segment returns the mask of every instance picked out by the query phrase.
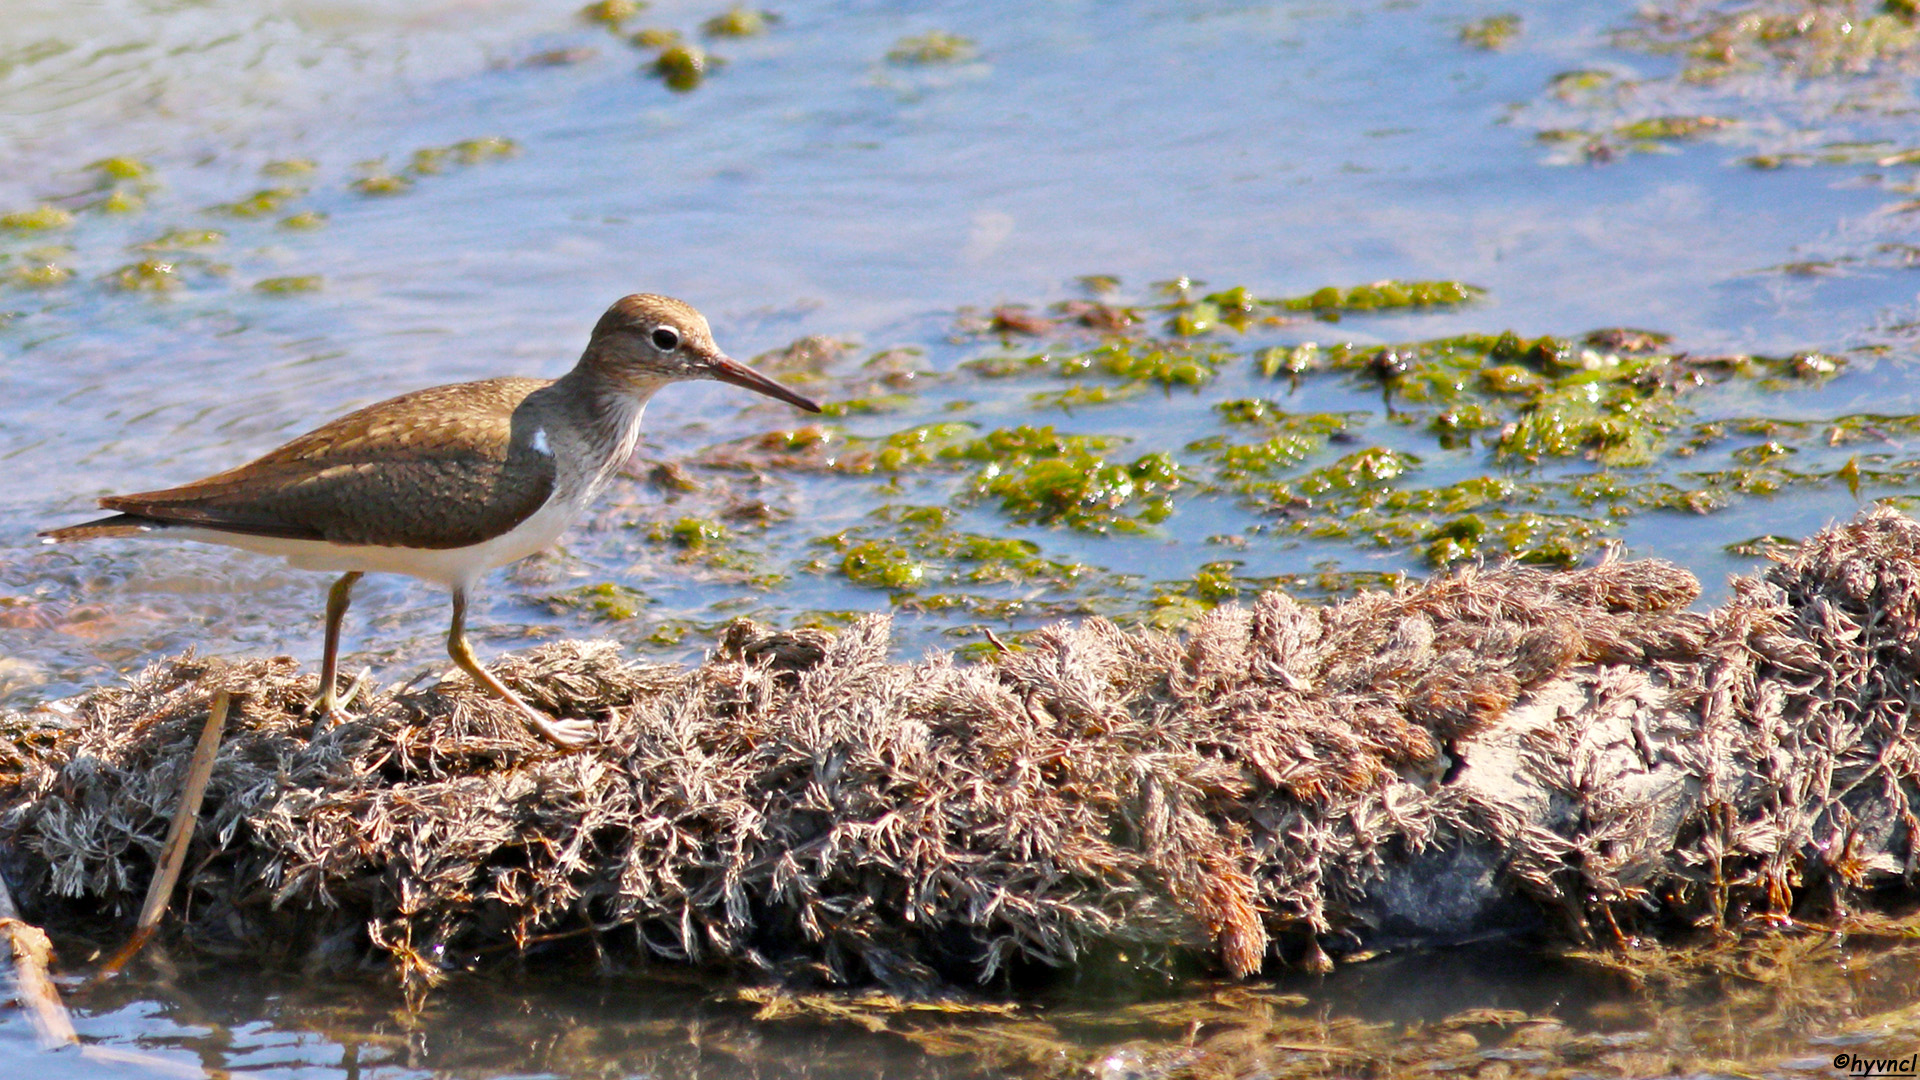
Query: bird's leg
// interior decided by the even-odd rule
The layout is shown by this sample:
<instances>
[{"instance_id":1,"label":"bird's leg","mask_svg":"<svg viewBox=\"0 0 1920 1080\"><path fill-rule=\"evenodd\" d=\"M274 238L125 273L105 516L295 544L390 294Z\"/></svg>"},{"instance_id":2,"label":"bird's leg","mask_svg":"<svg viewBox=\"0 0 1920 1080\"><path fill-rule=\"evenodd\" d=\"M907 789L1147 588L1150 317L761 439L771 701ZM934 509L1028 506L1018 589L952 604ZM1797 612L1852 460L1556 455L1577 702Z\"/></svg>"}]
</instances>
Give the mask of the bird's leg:
<instances>
[{"instance_id":1,"label":"bird's leg","mask_svg":"<svg viewBox=\"0 0 1920 1080\"><path fill-rule=\"evenodd\" d=\"M330 718L336 709L344 708L352 694L345 699L337 697L335 687L336 682L339 640L343 621L349 606L351 590L364 573L352 570L339 578L330 589L327 600L323 658L320 679L320 696L308 707L311 712L322 718Z\"/></svg>"},{"instance_id":2,"label":"bird's leg","mask_svg":"<svg viewBox=\"0 0 1920 1080\"><path fill-rule=\"evenodd\" d=\"M516 709L533 733L562 749L578 749L591 741L597 729L588 721L550 719L529 705L482 667L474 656L464 631L467 598L465 588L455 588L452 595L453 603L452 620L448 636L448 651L455 663L481 686Z\"/></svg>"}]
</instances>

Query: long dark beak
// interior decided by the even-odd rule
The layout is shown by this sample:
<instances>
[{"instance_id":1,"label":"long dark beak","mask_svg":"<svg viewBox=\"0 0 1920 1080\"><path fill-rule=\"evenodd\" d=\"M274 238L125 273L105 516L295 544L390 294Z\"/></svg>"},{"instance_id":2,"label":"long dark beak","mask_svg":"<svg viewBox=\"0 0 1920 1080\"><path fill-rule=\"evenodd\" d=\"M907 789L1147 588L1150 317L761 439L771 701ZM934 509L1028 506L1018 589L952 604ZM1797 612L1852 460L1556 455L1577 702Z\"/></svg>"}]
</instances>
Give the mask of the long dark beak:
<instances>
[{"instance_id":1,"label":"long dark beak","mask_svg":"<svg viewBox=\"0 0 1920 1080\"><path fill-rule=\"evenodd\" d=\"M725 356L715 356L708 360L708 369L714 379L750 390L785 402L807 411L817 413L821 411L820 405L777 382Z\"/></svg>"}]
</instances>

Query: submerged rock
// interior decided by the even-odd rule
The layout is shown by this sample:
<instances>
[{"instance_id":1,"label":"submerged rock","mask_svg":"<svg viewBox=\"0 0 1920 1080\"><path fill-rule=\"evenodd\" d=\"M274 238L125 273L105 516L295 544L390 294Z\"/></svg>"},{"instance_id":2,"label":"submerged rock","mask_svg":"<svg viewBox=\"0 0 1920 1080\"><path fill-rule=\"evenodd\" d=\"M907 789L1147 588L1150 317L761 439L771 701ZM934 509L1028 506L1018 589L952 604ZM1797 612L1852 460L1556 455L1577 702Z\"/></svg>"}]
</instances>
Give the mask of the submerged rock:
<instances>
[{"instance_id":1,"label":"submerged rock","mask_svg":"<svg viewBox=\"0 0 1920 1080\"><path fill-rule=\"evenodd\" d=\"M890 662L884 615L835 636L737 625L699 668L626 663L611 643L560 643L499 662L499 677L549 713L598 720L603 742L567 756L528 741L517 717L464 680L372 692L359 718L315 735L302 711L313 681L286 658L229 663L184 656L43 713L6 716L18 770L2 797L19 892L47 923L130 916L140 901L194 737L217 689L236 697L176 910L200 946L386 956L415 988L449 969L566 940L803 983L874 984L917 995L1099 956L1201 955L1236 975L1394 944L1449 941L1526 926L1581 943L1776 924L1781 916L1911 899L1919 743L1906 724L1920 644L1920 525L1887 509L1817 535L1703 614L1694 578L1663 561L1611 562L1579 571L1465 570L1402 589L1309 608L1279 593L1205 615L1184 637L1122 630L1102 620L1056 626L988 663Z\"/></svg>"}]
</instances>

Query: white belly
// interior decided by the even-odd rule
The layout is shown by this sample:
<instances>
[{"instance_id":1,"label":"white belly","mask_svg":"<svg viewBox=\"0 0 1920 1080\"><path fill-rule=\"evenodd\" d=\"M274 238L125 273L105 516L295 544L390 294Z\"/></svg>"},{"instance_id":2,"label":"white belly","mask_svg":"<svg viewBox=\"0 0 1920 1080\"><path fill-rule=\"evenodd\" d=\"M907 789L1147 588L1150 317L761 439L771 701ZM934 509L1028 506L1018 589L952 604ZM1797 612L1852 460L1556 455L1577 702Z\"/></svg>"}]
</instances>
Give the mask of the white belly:
<instances>
[{"instance_id":1,"label":"white belly","mask_svg":"<svg viewBox=\"0 0 1920 1080\"><path fill-rule=\"evenodd\" d=\"M326 542L247 535L193 527L168 527L163 535L238 548L259 554L283 557L295 568L331 572L361 571L403 574L455 588L470 588L489 570L503 566L551 546L574 520L584 503L551 499L536 512L509 532L472 546L446 549L397 548L362 545L337 545Z\"/></svg>"}]
</instances>

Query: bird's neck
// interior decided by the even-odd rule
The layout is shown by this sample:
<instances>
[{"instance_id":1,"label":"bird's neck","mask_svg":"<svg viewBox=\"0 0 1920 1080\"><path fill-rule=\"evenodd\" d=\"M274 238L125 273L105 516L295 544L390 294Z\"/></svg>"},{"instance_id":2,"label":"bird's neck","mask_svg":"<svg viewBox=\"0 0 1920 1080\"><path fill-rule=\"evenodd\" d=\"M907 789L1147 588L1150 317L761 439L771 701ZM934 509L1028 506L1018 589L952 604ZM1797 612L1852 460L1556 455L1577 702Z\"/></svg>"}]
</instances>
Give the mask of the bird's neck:
<instances>
[{"instance_id":1,"label":"bird's neck","mask_svg":"<svg viewBox=\"0 0 1920 1080\"><path fill-rule=\"evenodd\" d=\"M630 457L638 441L645 404L665 380L610 379L582 364L544 390L559 426L565 429L573 446L573 460L583 465L576 476L562 478L562 487L585 490L580 493L590 499Z\"/></svg>"}]
</instances>

